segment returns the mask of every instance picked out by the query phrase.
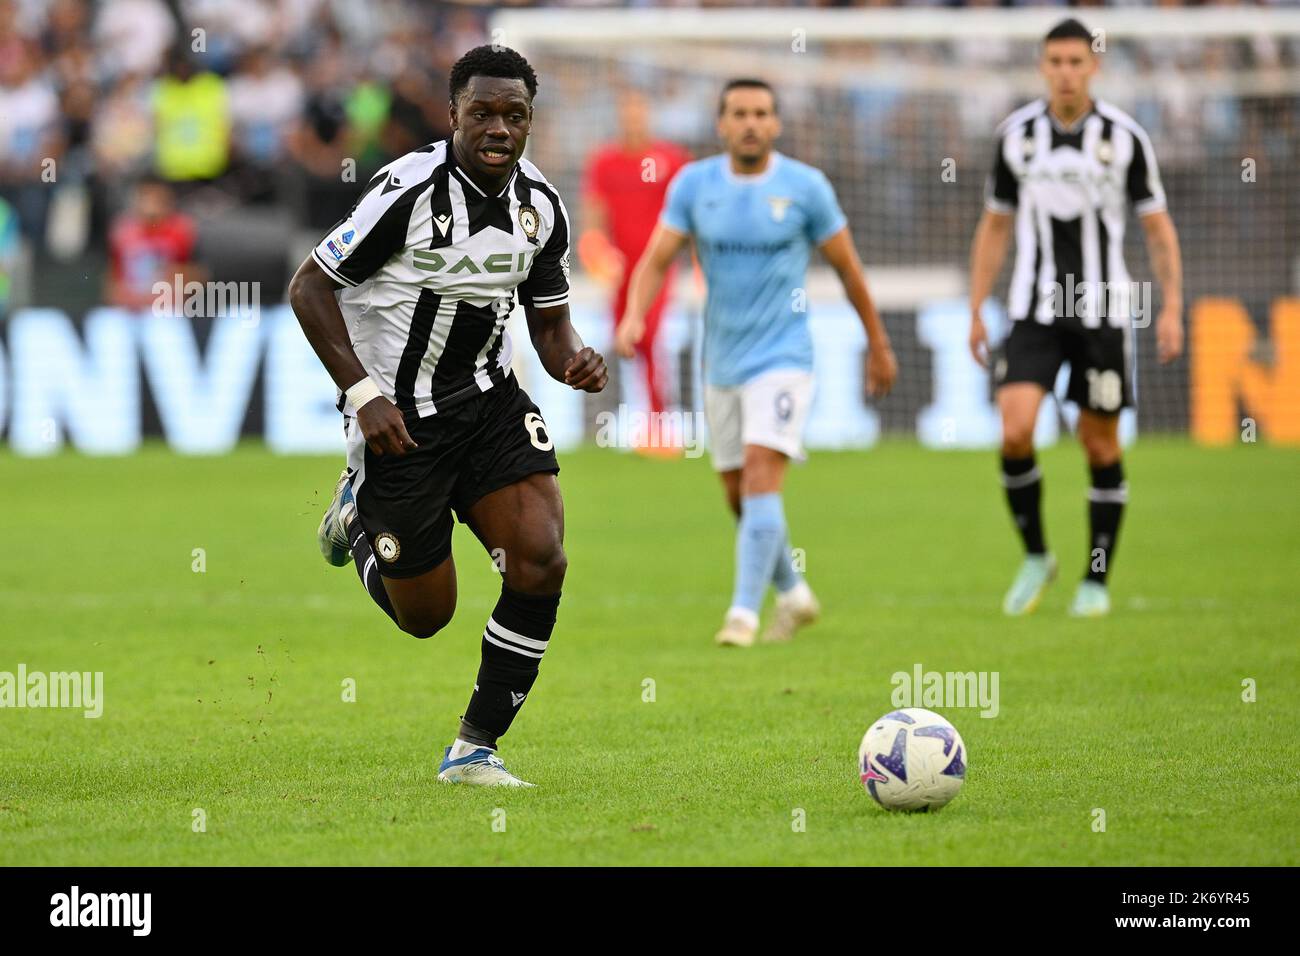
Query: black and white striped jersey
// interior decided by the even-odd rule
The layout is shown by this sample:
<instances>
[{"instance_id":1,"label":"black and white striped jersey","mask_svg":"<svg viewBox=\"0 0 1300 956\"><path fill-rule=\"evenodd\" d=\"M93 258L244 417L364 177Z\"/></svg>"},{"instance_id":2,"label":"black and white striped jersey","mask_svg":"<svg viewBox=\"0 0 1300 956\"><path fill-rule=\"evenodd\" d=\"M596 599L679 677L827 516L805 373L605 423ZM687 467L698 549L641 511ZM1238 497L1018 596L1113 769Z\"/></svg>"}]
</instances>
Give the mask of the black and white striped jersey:
<instances>
[{"instance_id":1,"label":"black and white striped jersey","mask_svg":"<svg viewBox=\"0 0 1300 956\"><path fill-rule=\"evenodd\" d=\"M1133 297L1122 248L1129 203L1140 217L1165 210L1165 197L1150 140L1133 118L1106 102L1095 101L1091 110L1068 129L1059 124L1044 100L1037 100L1012 113L998 128L998 142L993 169L986 188L986 209L1015 215L1016 256L1008 296L1008 313L1013 320L1033 319L1042 324L1058 322L1084 328L1129 326Z\"/></svg>"},{"instance_id":2,"label":"black and white striped jersey","mask_svg":"<svg viewBox=\"0 0 1300 956\"><path fill-rule=\"evenodd\" d=\"M525 306L550 307L568 303L569 239L568 217L558 193L531 162L521 159L499 195L487 195L459 168L449 139L413 151L386 166L370 181L351 211L312 251L321 268L344 287L338 298L357 357L383 393L401 409L425 417L503 382L510 373L511 345L505 325L518 297ZM340 395L340 408L347 414L355 413Z\"/></svg>"}]
</instances>

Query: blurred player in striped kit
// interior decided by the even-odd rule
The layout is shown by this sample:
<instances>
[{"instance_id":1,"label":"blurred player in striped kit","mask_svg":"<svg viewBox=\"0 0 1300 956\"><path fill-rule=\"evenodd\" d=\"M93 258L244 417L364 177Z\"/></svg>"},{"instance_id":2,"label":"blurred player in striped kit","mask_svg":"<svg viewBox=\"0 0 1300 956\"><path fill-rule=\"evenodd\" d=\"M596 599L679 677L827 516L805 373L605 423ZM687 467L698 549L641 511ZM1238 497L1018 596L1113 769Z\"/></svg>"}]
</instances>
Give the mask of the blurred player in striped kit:
<instances>
[{"instance_id":1,"label":"blurred player in striped kit","mask_svg":"<svg viewBox=\"0 0 1300 956\"><path fill-rule=\"evenodd\" d=\"M632 279L627 308L615 338L618 352L628 358L646 330L645 316L675 258L692 240L708 287L704 337L705 404L714 461L738 524L734 591L716 642L745 647L755 643L761 606L769 583L777 587L776 611L763 639L786 640L820 613L817 600L792 561L781 492L789 459L803 460L802 434L813 396L813 351L806 310L806 272L813 249L820 250L837 274L870 339L866 380L872 395L888 393L898 366L869 293L845 217L825 174L772 148L781 130L773 89L760 79L740 79L727 84L720 99L718 130L725 152L687 165L672 182L660 220Z\"/></svg>"},{"instance_id":2,"label":"blurred player in striped kit","mask_svg":"<svg viewBox=\"0 0 1300 956\"><path fill-rule=\"evenodd\" d=\"M971 349L977 361L992 365L1002 423L1002 483L1027 554L1002 606L1013 617L1032 612L1056 574L1057 562L1046 547L1040 513L1042 478L1034 455L1033 434L1041 401L1051 392L1063 361L1071 365L1068 398L1079 406L1078 436L1090 468L1088 562L1069 609L1072 616L1099 617L1111 610L1107 582L1127 493L1118 434L1119 413L1134 400L1133 301L1151 302L1150 296L1134 297L1123 257L1124 224L1130 204L1140 219L1164 303L1155 327L1159 359L1166 363L1181 354L1183 341L1180 249L1149 138L1130 116L1089 94L1089 84L1099 65L1088 29L1071 18L1055 26L1045 38L1040 64L1049 95L1017 110L1001 124L984 214L975 234L971 256ZM1013 331L991 355L980 311L1000 271L1014 227L1018 249L1007 301Z\"/></svg>"}]
</instances>

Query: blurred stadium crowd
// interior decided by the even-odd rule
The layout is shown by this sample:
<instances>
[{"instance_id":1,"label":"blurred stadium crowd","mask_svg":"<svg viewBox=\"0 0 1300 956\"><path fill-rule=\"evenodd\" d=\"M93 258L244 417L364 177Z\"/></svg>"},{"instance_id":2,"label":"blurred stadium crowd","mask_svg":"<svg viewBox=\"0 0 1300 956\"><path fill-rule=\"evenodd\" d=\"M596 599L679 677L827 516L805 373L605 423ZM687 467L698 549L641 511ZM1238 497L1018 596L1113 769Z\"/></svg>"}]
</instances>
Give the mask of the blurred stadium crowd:
<instances>
[{"instance_id":1,"label":"blurred stadium crowd","mask_svg":"<svg viewBox=\"0 0 1300 956\"><path fill-rule=\"evenodd\" d=\"M304 228L322 231L338 219L366 178L389 159L447 134L445 76L456 56L484 40L485 9L442 3L345 4L318 0L180 0L32 1L0 0L0 189L10 242L20 233L37 258L65 246L102 247L115 235L118 217L171 218L174 201L202 220L237 206L268 206ZM172 218L172 248L191 250L194 227ZM132 205L129 184L144 181ZM355 162L354 173L345 175L344 159ZM65 193L83 201L59 203Z\"/></svg>"},{"instance_id":2,"label":"blurred stadium crowd","mask_svg":"<svg viewBox=\"0 0 1300 956\"><path fill-rule=\"evenodd\" d=\"M345 213L361 184L390 158L447 135L446 74L463 51L488 39L488 19L495 7L740 7L772 4L632 0L489 4L382 0L374 3L304 0L0 0L0 262L11 261L22 248L38 280L46 263L77 261L98 300L133 305L152 281L158 254L170 258L169 270L203 271L210 256L293 246L283 237L322 233ZM960 101L916 109L898 89L837 90L835 109L850 116L851 140L827 154L828 137L815 135L827 112L791 97L788 151L824 167L833 180L871 183L849 197L850 215L885 217L893 224L887 262L964 256L970 212L953 203L929 204L931 219L917 217L932 157L954 155L980 163L998 115L1015 102L977 105L964 117ZM1199 78L1239 68L1293 70L1300 62L1300 49L1266 39L1116 50L1139 75L1155 79L1132 108L1157 142L1168 176L1213 159L1249 155L1264 163L1292 163L1300 120L1300 98L1288 94L1236 95L1206 100L1197 90ZM582 122L580 135L561 135L554 125L534 142L534 158L564 190L578 189L584 156L615 126L611 90L631 77L611 76L595 90L551 86L564 104L587 99L612 122ZM704 86L669 76L655 76L655 131L697 153L712 149L713 77ZM934 57L988 70L1025 63L1018 46L974 43L930 50ZM896 6L1037 6L1062 4L905 0ZM882 6L875 1L786 3L781 6ZM889 64L889 49L866 50L861 55ZM241 273L239 262L217 263L217 274ZM282 263L265 275L278 288L284 275ZM934 231L951 229L952 243L934 243ZM1176 5L1120 2L1119 6Z\"/></svg>"}]
</instances>

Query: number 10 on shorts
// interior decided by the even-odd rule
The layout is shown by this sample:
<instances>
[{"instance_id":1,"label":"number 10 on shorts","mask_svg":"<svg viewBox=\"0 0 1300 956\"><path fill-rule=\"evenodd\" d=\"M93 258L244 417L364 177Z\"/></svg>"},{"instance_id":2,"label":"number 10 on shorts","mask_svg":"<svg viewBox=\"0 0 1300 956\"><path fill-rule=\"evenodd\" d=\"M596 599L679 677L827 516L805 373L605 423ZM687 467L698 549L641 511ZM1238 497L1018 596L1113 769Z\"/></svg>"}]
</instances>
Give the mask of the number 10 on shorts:
<instances>
[{"instance_id":1,"label":"number 10 on shorts","mask_svg":"<svg viewBox=\"0 0 1300 956\"><path fill-rule=\"evenodd\" d=\"M1087 369L1085 373L1088 387L1089 403L1092 407L1102 411L1114 411L1120 408L1122 401L1122 380L1119 373L1114 370Z\"/></svg>"}]
</instances>

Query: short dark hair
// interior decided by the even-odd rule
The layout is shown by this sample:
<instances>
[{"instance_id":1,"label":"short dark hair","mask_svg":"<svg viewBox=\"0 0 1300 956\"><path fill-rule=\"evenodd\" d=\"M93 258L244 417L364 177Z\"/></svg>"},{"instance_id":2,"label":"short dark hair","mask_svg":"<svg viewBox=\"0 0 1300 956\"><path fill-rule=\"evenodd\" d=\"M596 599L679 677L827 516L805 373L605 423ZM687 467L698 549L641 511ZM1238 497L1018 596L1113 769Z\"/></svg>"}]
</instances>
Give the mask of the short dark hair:
<instances>
[{"instance_id":1,"label":"short dark hair","mask_svg":"<svg viewBox=\"0 0 1300 956\"><path fill-rule=\"evenodd\" d=\"M1056 24L1045 36L1044 42L1067 39L1079 39L1091 44L1093 37L1092 33L1078 20L1074 18L1068 18Z\"/></svg>"},{"instance_id":2,"label":"short dark hair","mask_svg":"<svg viewBox=\"0 0 1300 956\"><path fill-rule=\"evenodd\" d=\"M469 50L452 66L449 78L450 98L454 103L467 86L472 77L479 76L523 80L530 99L535 97L538 85L535 72L526 59L514 50L500 46L482 45Z\"/></svg>"},{"instance_id":3,"label":"short dark hair","mask_svg":"<svg viewBox=\"0 0 1300 956\"><path fill-rule=\"evenodd\" d=\"M720 94L718 112L720 117L725 111L726 98L729 92L736 89L752 88L765 90L771 95L773 104L773 113L777 112L776 95L771 85L762 79L752 78L738 78L728 81Z\"/></svg>"}]
</instances>

